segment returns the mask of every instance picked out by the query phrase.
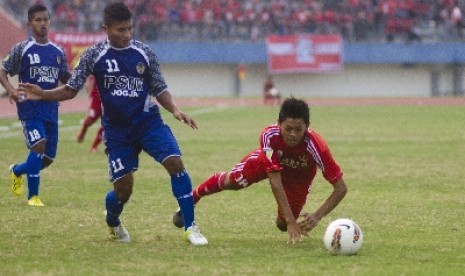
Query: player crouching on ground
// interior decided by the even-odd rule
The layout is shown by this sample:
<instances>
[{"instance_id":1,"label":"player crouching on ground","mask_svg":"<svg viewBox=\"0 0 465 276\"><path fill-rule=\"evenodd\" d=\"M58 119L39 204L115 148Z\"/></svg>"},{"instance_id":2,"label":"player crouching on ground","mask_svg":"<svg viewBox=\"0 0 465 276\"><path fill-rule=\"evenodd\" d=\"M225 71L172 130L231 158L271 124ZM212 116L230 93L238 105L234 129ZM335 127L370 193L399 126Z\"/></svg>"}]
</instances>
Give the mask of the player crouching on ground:
<instances>
[{"instance_id":1,"label":"player crouching on ground","mask_svg":"<svg viewBox=\"0 0 465 276\"><path fill-rule=\"evenodd\" d=\"M193 191L195 205L202 197L226 190L240 190L260 181L268 179L278 206L278 212L276 222L277 227L282 231L288 231L289 241L293 243L300 240L302 235L308 235L309 231L316 227L320 220L329 213L337 206L347 193L347 188L343 178L343 172L333 158L326 142L318 133L309 128L310 124L310 116L309 107L303 100L288 98L283 103L279 112L278 123L267 127L262 132L260 138L260 147L247 155L229 172L219 172L212 175ZM322 205L313 213L301 213L318 167L321 171L324 177L333 187L333 191ZM178 227L183 227L183 220L181 212L177 211L173 217L173 223Z\"/></svg>"}]
</instances>

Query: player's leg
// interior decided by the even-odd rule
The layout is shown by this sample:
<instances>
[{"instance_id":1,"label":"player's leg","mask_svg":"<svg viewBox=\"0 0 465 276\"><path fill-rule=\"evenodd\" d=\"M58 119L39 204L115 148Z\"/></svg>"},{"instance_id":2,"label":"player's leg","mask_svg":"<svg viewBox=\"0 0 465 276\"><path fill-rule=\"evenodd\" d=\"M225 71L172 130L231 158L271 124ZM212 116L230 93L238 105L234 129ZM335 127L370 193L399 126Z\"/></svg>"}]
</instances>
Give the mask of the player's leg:
<instances>
[{"instance_id":1,"label":"player's leg","mask_svg":"<svg viewBox=\"0 0 465 276\"><path fill-rule=\"evenodd\" d=\"M161 122L161 119L157 124L153 124L151 129L146 132L141 142L143 150L147 152L151 156L158 162L162 164L170 176L171 182L172 192L178 203L179 207L184 219L185 239L194 245L203 245L208 244L207 239L200 234L200 231L196 225L195 218L192 191L192 183L189 174L185 168L181 158L181 152L177 142L169 127Z\"/></svg>"},{"instance_id":2,"label":"player's leg","mask_svg":"<svg viewBox=\"0 0 465 276\"><path fill-rule=\"evenodd\" d=\"M191 226L195 219L193 203L192 188L191 178L185 168L181 158L181 153L176 141L171 131L168 126L164 125L160 127L154 127L146 134L144 146L143 147L145 151L157 161L162 164L170 176L171 182L172 192L177 201L185 221L185 229Z\"/></svg>"},{"instance_id":3,"label":"player's leg","mask_svg":"<svg viewBox=\"0 0 465 276\"><path fill-rule=\"evenodd\" d=\"M122 242L129 242L130 240L129 234L125 227L123 227L120 218L125 205L128 201L132 193L134 184L133 173L137 168L138 164L138 155L140 151L132 146L134 145L122 142L116 139L107 139L106 142L108 162L109 164L109 176L110 180L113 184L113 189L108 192L105 198L106 216L106 222L110 230L110 232L115 239ZM110 135L110 137L118 137L115 135Z\"/></svg>"},{"instance_id":4,"label":"player's leg","mask_svg":"<svg viewBox=\"0 0 465 276\"><path fill-rule=\"evenodd\" d=\"M80 130L77 136L77 142L79 143L83 142L84 139L87 131L89 127L95 123L99 118L101 116L99 116L94 108L90 107L83 122Z\"/></svg>"},{"instance_id":5,"label":"player's leg","mask_svg":"<svg viewBox=\"0 0 465 276\"><path fill-rule=\"evenodd\" d=\"M27 170L28 192L28 205L31 206L44 206L44 205L39 198L40 176L40 172L42 168L43 164L44 155L46 144L46 140L42 140L36 144L31 150L26 162L27 164Z\"/></svg>"},{"instance_id":6,"label":"player's leg","mask_svg":"<svg viewBox=\"0 0 465 276\"><path fill-rule=\"evenodd\" d=\"M43 122L43 126L45 130L45 134L40 136L46 137L31 148L31 154L27 160L27 175L29 192L28 199L28 205L33 206L45 206L39 198L39 194L41 181L40 171L50 166L56 156L58 140L58 124L50 122Z\"/></svg>"},{"instance_id":7,"label":"player's leg","mask_svg":"<svg viewBox=\"0 0 465 276\"><path fill-rule=\"evenodd\" d=\"M44 153L42 165L41 170L48 168L54 161L55 158L57 153L58 141L58 124L56 123L46 123L45 126L47 139Z\"/></svg>"},{"instance_id":8,"label":"player's leg","mask_svg":"<svg viewBox=\"0 0 465 276\"><path fill-rule=\"evenodd\" d=\"M261 166L257 165L259 161L255 154L248 154L228 173L223 172L215 173L196 188L193 193L194 199L194 204L197 204L202 197L217 193L226 190L240 190L245 188L266 178L266 172L262 171ZM182 214L178 209L173 216L173 224L179 228L183 226Z\"/></svg>"},{"instance_id":9,"label":"player's leg","mask_svg":"<svg viewBox=\"0 0 465 276\"><path fill-rule=\"evenodd\" d=\"M229 172L217 172L211 176L198 186L193 192L194 206L202 197L223 191L229 183L227 183L229 178Z\"/></svg>"},{"instance_id":10,"label":"player's leg","mask_svg":"<svg viewBox=\"0 0 465 276\"><path fill-rule=\"evenodd\" d=\"M194 245L204 245L209 244L207 240L200 232L195 222L194 206L192 192L192 185L190 177L188 173L185 169L182 160L179 156L171 156L162 163L163 165L171 176L171 180L172 192L177 200L184 222L185 234L184 236L187 241Z\"/></svg>"},{"instance_id":11,"label":"player's leg","mask_svg":"<svg viewBox=\"0 0 465 276\"><path fill-rule=\"evenodd\" d=\"M25 162L14 164L10 166L10 170L12 182L12 190L15 195L21 196L23 191L23 184L22 175L27 173L28 187L28 201L33 197L38 195L38 188L40 180L40 170L42 166L43 158L43 153L38 152L36 151L41 151L45 144L43 140L37 144L36 144L34 148L30 150ZM36 206L32 203L31 201L32 206Z\"/></svg>"},{"instance_id":12,"label":"player's leg","mask_svg":"<svg viewBox=\"0 0 465 276\"><path fill-rule=\"evenodd\" d=\"M170 175L171 179L172 192L178 202L178 204L184 216L185 223L187 227L191 226L194 221L194 212L192 190L192 185L190 177L188 173L185 169L182 160L179 156L171 156L164 160L162 164Z\"/></svg>"},{"instance_id":13,"label":"player's leg","mask_svg":"<svg viewBox=\"0 0 465 276\"><path fill-rule=\"evenodd\" d=\"M257 157L258 155L253 151L242 158L240 162L233 167L230 171L226 173L222 172L216 173L210 177L196 188L193 194L194 196L194 203L196 204L202 197L219 192L223 190L239 190L247 187L266 178L267 174L262 168L259 163L260 161Z\"/></svg>"},{"instance_id":14,"label":"player's leg","mask_svg":"<svg viewBox=\"0 0 465 276\"><path fill-rule=\"evenodd\" d=\"M130 242L130 237L128 232L126 228L121 224L120 216L123 211L124 206L127 202L132 194L133 186L133 173L129 173L121 178L114 182L114 189L108 192L106 196L105 202L106 210L106 221L108 226L113 237L119 241L124 242Z\"/></svg>"},{"instance_id":15,"label":"player's leg","mask_svg":"<svg viewBox=\"0 0 465 276\"><path fill-rule=\"evenodd\" d=\"M100 127L92 144L91 149L92 152L97 152L98 145L101 143L102 139L103 131L103 127Z\"/></svg>"},{"instance_id":16,"label":"player's leg","mask_svg":"<svg viewBox=\"0 0 465 276\"><path fill-rule=\"evenodd\" d=\"M223 186L226 178L229 173L223 172L218 172L213 175L206 180L196 188L193 192L193 201L194 205L199 201L201 197L220 192L224 190ZM180 208L178 208L173 215L173 223L176 227L181 228L185 226L183 214Z\"/></svg>"},{"instance_id":17,"label":"player's leg","mask_svg":"<svg viewBox=\"0 0 465 276\"><path fill-rule=\"evenodd\" d=\"M227 186L230 190L229 183L229 172L218 172L211 176L198 186L193 192L193 198L194 206L202 197L223 191ZM173 215L173 223L176 227L180 228L184 227L184 217L179 207Z\"/></svg>"},{"instance_id":18,"label":"player's leg","mask_svg":"<svg viewBox=\"0 0 465 276\"><path fill-rule=\"evenodd\" d=\"M25 162L11 166L11 172L12 180L16 178L12 187L15 194L19 196L22 194L22 185L17 185L14 188L14 184L22 184L22 175L27 173L28 185L28 205L33 206L44 206L38 197L40 180L40 171L43 165L43 159L47 141L46 127L42 121L36 120L31 120L27 121L23 121L23 131L26 139L26 143L30 151Z\"/></svg>"}]
</instances>

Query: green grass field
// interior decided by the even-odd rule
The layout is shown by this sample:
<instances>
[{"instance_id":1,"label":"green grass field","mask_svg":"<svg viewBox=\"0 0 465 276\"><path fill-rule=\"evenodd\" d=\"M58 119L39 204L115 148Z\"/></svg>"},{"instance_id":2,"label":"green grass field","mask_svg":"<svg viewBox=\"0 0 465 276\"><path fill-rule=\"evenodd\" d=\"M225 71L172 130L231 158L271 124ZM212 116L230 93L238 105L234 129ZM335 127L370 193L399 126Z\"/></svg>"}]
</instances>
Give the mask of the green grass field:
<instances>
[{"instance_id":1,"label":"green grass field","mask_svg":"<svg viewBox=\"0 0 465 276\"><path fill-rule=\"evenodd\" d=\"M264 181L240 192L228 191L203 199L196 208L197 222L210 244L205 247L193 247L182 240L182 231L171 224L171 216L176 207L166 172L145 154L141 155L139 171L135 175L135 190L130 202L126 206L122 218L132 237L131 244L121 244L110 241L104 219L104 196L111 186L107 179L106 159L102 152L95 154L87 152L97 128L91 128L84 144L76 144L75 137L82 114L63 115L58 156L55 163L42 173L41 198L47 207L35 208L26 206L26 197L18 199L10 192L8 165L23 160L27 154L20 129L0 132L0 186L0 275L299 275L465 275L464 233L465 225L465 162L465 111L464 107L418 106L341 106L337 107L313 107L311 113L312 127L325 137L335 158L343 169L349 192L341 204L312 231L310 237L295 245L287 244L287 235L275 228L276 205L268 183ZM276 121L278 107L232 107L228 108L190 108L186 109L198 122L200 129L193 131L164 113L165 121L171 125L183 151L185 163L195 186L214 172L228 170L247 152L257 146L261 128ZM344 217L353 218L364 231L364 245L356 256L331 256L324 247L322 237L326 227L332 220ZM331 187L318 173L305 210L312 212L322 203L331 191ZM2 119L0 126L11 126L16 120Z\"/></svg>"}]
</instances>

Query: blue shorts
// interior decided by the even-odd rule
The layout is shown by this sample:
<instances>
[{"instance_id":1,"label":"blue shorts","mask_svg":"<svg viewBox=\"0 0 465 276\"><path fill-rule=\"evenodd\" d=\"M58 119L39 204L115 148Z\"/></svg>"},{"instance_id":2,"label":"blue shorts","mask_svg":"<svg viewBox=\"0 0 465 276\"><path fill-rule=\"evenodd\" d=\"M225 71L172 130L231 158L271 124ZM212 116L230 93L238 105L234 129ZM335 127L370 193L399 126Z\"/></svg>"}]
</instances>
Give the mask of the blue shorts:
<instances>
[{"instance_id":1,"label":"blue shorts","mask_svg":"<svg viewBox=\"0 0 465 276\"><path fill-rule=\"evenodd\" d=\"M26 146L30 149L34 146L41 141L46 139L46 145L44 155L53 160L56 157L58 140L58 123L54 122L39 120L27 120L21 121L23 128L23 133L25 138Z\"/></svg>"},{"instance_id":2,"label":"blue shorts","mask_svg":"<svg viewBox=\"0 0 465 276\"><path fill-rule=\"evenodd\" d=\"M105 134L105 144L107 148L109 167L109 178L112 183L124 176L138 169L139 155L142 150L151 156L156 162L163 163L165 159L171 156L182 156L177 142L169 126L161 122L161 123L154 124L144 131L137 129L127 129L121 128L117 129L107 128L104 130Z\"/></svg>"}]
</instances>

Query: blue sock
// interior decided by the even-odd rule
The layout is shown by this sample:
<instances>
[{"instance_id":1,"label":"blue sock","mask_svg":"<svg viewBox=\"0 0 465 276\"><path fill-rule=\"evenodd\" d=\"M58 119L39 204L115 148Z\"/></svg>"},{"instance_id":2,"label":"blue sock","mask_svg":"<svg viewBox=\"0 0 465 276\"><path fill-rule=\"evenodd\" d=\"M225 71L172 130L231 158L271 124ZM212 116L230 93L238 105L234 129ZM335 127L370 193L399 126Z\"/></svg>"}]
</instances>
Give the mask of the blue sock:
<instances>
[{"instance_id":1,"label":"blue sock","mask_svg":"<svg viewBox=\"0 0 465 276\"><path fill-rule=\"evenodd\" d=\"M108 192L105 200L107 213L106 216L106 221L108 226L113 227L119 226L121 223L119 216L122 213L124 204L121 203L117 197L115 191L111 190L112 191Z\"/></svg>"},{"instance_id":2,"label":"blue sock","mask_svg":"<svg viewBox=\"0 0 465 276\"><path fill-rule=\"evenodd\" d=\"M183 172L172 175L171 176L172 191L177 200L182 214L184 218L184 223L185 229L191 226L194 220L194 204L192 192L192 185L190 177L188 173L184 170Z\"/></svg>"},{"instance_id":3,"label":"blue sock","mask_svg":"<svg viewBox=\"0 0 465 276\"><path fill-rule=\"evenodd\" d=\"M42 165L43 158L43 154L41 154L31 151L28 156L26 163L27 163L27 170L28 192L28 199L32 198L31 197L39 194L40 176L40 172Z\"/></svg>"},{"instance_id":4,"label":"blue sock","mask_svg":"<svg viewBox=\"0 0 465 276\"><path fill-rule=\"evenodd\" d=\"M27 161L24 162L19 164L16 164L13 169L14 174L18 176L22 175L26 173L27 173Z\"/></svg>"}]
</instances>

